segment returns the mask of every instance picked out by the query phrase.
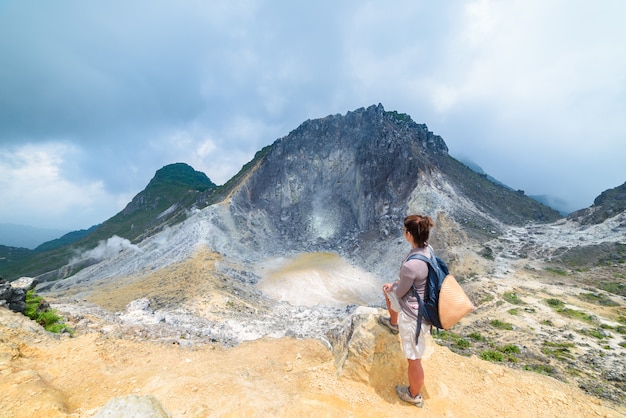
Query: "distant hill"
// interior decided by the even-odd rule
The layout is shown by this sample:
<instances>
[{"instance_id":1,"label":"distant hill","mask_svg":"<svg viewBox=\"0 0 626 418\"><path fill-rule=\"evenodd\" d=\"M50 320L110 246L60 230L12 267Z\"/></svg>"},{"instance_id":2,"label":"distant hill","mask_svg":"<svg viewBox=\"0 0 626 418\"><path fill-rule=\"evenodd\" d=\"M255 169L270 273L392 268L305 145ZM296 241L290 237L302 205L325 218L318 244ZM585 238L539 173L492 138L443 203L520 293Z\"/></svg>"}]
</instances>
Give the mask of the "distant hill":
<instances>
[{"instance_id":1,"label":"distant hill","mask_svg":"<svg viewBox=\"0 0 626 418\"><path fill-rule=\"evenodd\" d=\"M626 182L621 185L603 192L595 199L591 207L573 212L567 218L575 220L582 224L597 224L601 223L607 219L626 211Z\"/></svg>"},{"instance_id":2,"label":"distant hill","mask_svg":"<svg viewBox=\"0 0 626 418\"><path fill-rule=\"evenodd\" d=\"M33 251L20 251L7 247L4 251L0 248L0 268L0 276L11 280L23 275L37 276L57 269L65 265L77 252L92 249L101 241L116 235L131 241L138 240L159 231L166 226L179 222L187 217L189 209L196 204L198 198L206 199L217 186L204 174L183 163L174 163L159 169L144 190L135 196L129 204L119 213L101 224L84 231L74 231L58 239L44 243ZM63 275L76 273L76 269L66 269ZM82 264L76 268L84 268L86 264Z\"/></svg>"},{"instance_id":3,"label":"distant hill","mask_svg":"<svg viewBox=\"0 0 626 418\"><path fill-rule=\"evenodd\" d=\"M38 246L43 243L60 237L68 232L67 230L44 228L39 228L30 226L5 223L0 223L0 245L11 247L17 247L30 249L34 249Z\"/></svg>"}]
</instances>

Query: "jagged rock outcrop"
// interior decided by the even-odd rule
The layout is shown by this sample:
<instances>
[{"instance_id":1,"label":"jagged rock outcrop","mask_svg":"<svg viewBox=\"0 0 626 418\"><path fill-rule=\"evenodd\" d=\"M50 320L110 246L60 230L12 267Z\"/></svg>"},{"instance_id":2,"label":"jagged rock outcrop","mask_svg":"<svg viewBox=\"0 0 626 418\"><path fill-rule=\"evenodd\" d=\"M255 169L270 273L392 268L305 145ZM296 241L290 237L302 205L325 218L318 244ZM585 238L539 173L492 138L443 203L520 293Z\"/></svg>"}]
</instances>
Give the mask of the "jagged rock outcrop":
<instances>
[{"instance_id":1,"label":"jagged rock outcrop","mask_svg":"<svg viewBox=\"0 0 626 418\"><path fill-rule=\"evenodd\" d=\"M572 213L567 218L575 221L582 225L599 224L610 218L626 211L626 182L617 187L602 192L594 201L591 207L579 210Z\"/></svg>"},{"instance_id":2,"label":"jagged rock outcrop","mask_svg":"<svg viewBox=\"0 0 626 418\"><path fill-rule=\"evenodd\" d=\"M476 173L448 155L444 139L429 131L426 125L416 123L407 115L386 111L381 104L338 115L307 121L263 151L239 178L225 203L229 209L229 219L221 218L222 228L232 236L236 236L250 248L247 252L274 255L304 251L334 251L382 275L395 270L398 255L395 246L401 236L402 220L409 213L421 213L436 218L443 214L451 230L464 230L468 237L484 241L498 235L504 225L521 225L530 222L547 222L562 218L557 212L518 192L503 187ZM435 232L433 238L445 245L446 241Z\"/></svg>"}]
</instances>

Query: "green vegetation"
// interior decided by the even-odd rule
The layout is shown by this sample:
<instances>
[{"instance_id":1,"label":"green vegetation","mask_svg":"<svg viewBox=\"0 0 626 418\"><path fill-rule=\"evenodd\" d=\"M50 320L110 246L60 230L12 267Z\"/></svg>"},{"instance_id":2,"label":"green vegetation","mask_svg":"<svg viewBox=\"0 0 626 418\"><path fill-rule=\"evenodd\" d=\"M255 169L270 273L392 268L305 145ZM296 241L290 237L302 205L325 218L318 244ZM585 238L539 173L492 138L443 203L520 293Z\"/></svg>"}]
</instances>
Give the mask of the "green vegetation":
<instances>
[{"instance_id":1,"label":"green vegetation","mask_svg":"<svg viewBox=\"0 0 626 418\"><path fill-rule=\"evenodd\" d=\"M552 376L556 373L556 369L552 366L544 364L528 364L526 365L525 365L524 369L528 371L532 371L541 374Z\"/></svg>"},{"instance_id":2,"label":"green vegetation","mask_svg":"<svg viewBox=\"0 0 626 418\"><path fill-rule=\"evenodd\" d=\"M558 275L565 276L568 274L567 271L562 269L563 268L555 267L547 267L546 270L547 271Z\"/></svg>"},{"instance_id":3,"label":"green vegetation","mask_svg":"<svg viewBox=\"0 0 626 418\"><path fill-rule=\"evenodd\" d=\"M440 331L435 337L441 341L446 341L452 343L451 347L459 349L464 350L470 347L471 343L467 340L463 338L459 335L448 331Z\"/></svg>"},{"instance_id":4,"label":"green vegetation","mask_svg":"<svg viewBox=\"0 0 626 418\"><path fill-rule=\"evenodd\" d=\"M518 297L517 293L513 292L505 292L503 296L503 297L505 301L515 305L524 305L526 304L523 300Z\"/></svg>"},{"instance_id":5,"label":"green vegetation","mask_svg":"<svg viewBox=\"0 0 626 418\"><path fill-rule=\"evenodd\" d=\"M551 299L546 299L546 303L551 307L555 309L561 308L564 307L564 302L554 298L549 298Z\"/></svg>"},{"instance_id":6,"label":"green vegetation","mask_svg":"<svg viewBox=\"0 0 626 418\"><path fill-rule=\"evenodd\" d=\"M484 246L484 248L480 251L479 255L488 260L494 261L494 254L492 248L488 247L489 246Z\"/></svg>"},{"instance_id":7,"label":"green vegetation","mask_svg":"<svg viewBox=\"0 0 626 418\"><path fill-rule=\"evenodd\" d=\"M145 189L135 196L131 202L120 212L97 227L81 232L69 234L56 242L47 243L33 250L0 249L0 276L12 280L24 275L36 276L53 271L65 265L79 253L95 248L101 242L115 235L136 242L146 236L157 232L168 225L177 223L185 219L188 211L192 206L209 204L218 187L204 174L183 163L178 163L165 166L158 170ZM80 265L72 265L66 274L73 274L85 267L84 263Z\"/></svg>"},{"instance_id":8,"label":"green vegetation","mask_svg":"<svg viewBox=\"0 0 626 418\"><path fill-rule=\"evenodd\" d=\"M486 337L485 339L480 333L476 332L473 332L469 334L468 337L475 341L486 341Z\"/></svg>"},{"instance_id":9,"label":"green vegetation","mask_svg":"<svg viewBox=\"0 0 626 418\"><path fill-rule=\"evenodd\" d=\"M513 325L510 323L504 322L497 319L490 321L490 325L496 328L506 330L513 330Z\"/></svg>"},{"instance_id":10,"label":"green vegetation","mask_svg":"<svg viewBox=\"0 0 626 418\"><path fill-rule=\"evenodd\" d=\"M549 341L544 341L542 351L545 354L558 360L563 360L567 359L574 360L575 358L571 353L570 349L574 347L574 343L568 342L563 342L557 343Z\"/></svg>"},{"instance_id":11,"label":"green vegetation","mask_svg":"<svg viewBox=\"0 0 626 418\"><path fill-rule=\"evenodd\" d=\"M515 316L518 315L519 315L519 310L515 308L516 309L512 309L508 310L508 313Z\"/></svg>"},{"instance_id":12,"label":"green vegetation","mask_svg":"<svg viewBox=\"0 0 626 418\"><path fill-rule=\"evenodd\" d=\"M505 358L504 354L496 350L487 350L480 353L480 358L487 361L496 362L503 362Z\"/></svg>"},{"instance_id":13,"label":"green vegetation","mask_svg":"<svg viewBox=\"0 0 626 418\"><path fill-rule=\"evenodd\" d=\"M412 120L410 116L409 115L404 113L400 113L396 111L387 111L384 113L391 116L395 119L399 121L407 122Z\"/></svg>"},{"instance_id":14,"label":"green vegetation","mask_svg":"<svg viewBox=\"0 0 626 418\"><path fill-rule=\"evenodd\" d=\"M463 350L469 348L471 345L469 341L463 338L459 338L455 343L455 347Z\"/></svg>"},{"instance_id":15,"label":"green vegetation","mask_svg":"<svg viewBox=\"0 0 626 418\"><path fill-rule=\"evenodd\" d=\"M610 334L606 332L601 329L596 328L594 329L586 329L582 328L582 329L577 330L578 333L595 338L599 340L607 339L612 337Z\"/></svg>"},{"instance_id":16,"label":"green vegetation","mask_svg":"<svg viewBox=\"0 0 626 418\"><path fill-rule=\"evenodd\" d=\"M626 297L626 283L622 282L615 282L601 283L599 286L601 289L607 292Z\"/></svg>"},{"instance_id":17,"label":"green vegetation","mask_svg":"<svg viewBox=\"0 0 626 418\"><path fill-rule=\"evenodd\" d=\"M592 303L603 306L619 306L619 304L613 301L613 300L602 294L592 293L579 294L578 297L580 299ZM613 293L615 292L610 292Z\"/></svg>"},{"instance_id":18,"label":"green vegetation","mask_svg":"<svg viewBox=\"0 0 626 418\"><path fill-rule=\"evenodd\" d=\"M566 308L564 302L553 298L549 298L551 299L546 299L546 303L556 312L565 317L582 321L587 322L593 322L594 318L592 315L573 309Z\"/></svg>"},{"instance_id":19,"label":"green vegetation","mask_svg":"<svg viewBox=\"0 0 626 418\"><path fill-rule=\"evenodd\" d=\"M44 301L42 297L36 295L34 290L29 290L26 294L26 307L24 314L44 327L47 331L55 333L67 332L73 335L73 330L63 323L63 318L58 315L56 310L50 309Z\"/></svg>"},{"instance_id":20,"label":"green vegetation","mask_svg":"<svg viewBox=\"0 0 626 418\"><path fill-rule=\"evenodd\" d=\"M516 363L518 362L518 358L514 355L520 353L519 347L513 344L509 345L498 347L494 350L487 350L480 353L480 358L484 360L495 362L502 362L506 361Z\"/></svg>"}]
</instances>

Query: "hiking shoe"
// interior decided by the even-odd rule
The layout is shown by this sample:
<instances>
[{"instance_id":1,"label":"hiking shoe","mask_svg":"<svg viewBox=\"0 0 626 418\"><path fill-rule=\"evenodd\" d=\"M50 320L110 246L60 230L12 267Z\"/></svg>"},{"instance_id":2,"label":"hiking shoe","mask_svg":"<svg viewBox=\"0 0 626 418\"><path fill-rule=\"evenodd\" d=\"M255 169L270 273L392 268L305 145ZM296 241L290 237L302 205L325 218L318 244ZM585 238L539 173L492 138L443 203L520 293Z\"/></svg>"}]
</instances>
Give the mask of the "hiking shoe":
<instances>
[{"instance_id":1,"label":"hiking shoe","mask_svg":"<svg viewBox=\"0 0 626 418\"><path fill-rule=\"evenodd\" d=\"M378 318L378 322L382 325L388 328L393 334L398 334L399 330L397 323L396 325L391 324L390 319L391 318L380 316Z\"/></svg>"},{"instance_id":2,"label":"hiking shoe","mask_svg":"<svg viewBox=\"0 0 626 418\"><path fill-rule=\"evenodd\" d=\"M397 395L400 399L406 402L411 403L420 408L424 407L423 406L423 399L420 394L419 394L414 397L410 395L409 386L403 385L399 385L395 387Z\"/></svg>"}]
</instances>

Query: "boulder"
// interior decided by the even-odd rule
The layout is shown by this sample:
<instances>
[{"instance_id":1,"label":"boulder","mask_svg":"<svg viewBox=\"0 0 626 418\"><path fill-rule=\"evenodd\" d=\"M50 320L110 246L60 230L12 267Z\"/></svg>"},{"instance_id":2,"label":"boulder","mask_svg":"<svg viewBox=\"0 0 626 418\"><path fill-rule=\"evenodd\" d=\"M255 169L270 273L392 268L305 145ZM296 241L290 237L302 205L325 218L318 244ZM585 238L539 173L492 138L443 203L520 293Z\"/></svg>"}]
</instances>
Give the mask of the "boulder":
<instances>
[{"instance_id":1,"label":"boulder","mask_svg":"<svg viewBox=\"0 0 626 418\"><path fill-rule=\"evenodd\" d=\"M34 289L39 283L37 279L30 277L22 277L12 282L11 281L11 286L15 289L23 289L26 291Z\"/></svg>"},{"instance_id":2,"label":"boulder","mask_svg":"<svg viewBox=\"0 0 626 418\"><path fill-rule=\"evenodd\" d=\"M351 316L345 319L340 327L330 332L328 337L333 349L338 376L348 379L369 384L378 391L386 391L405 381L407 377L407 362L402 351L398 334L392 333L377 322L377 318L381 314L385 315L386 311L378 308L358 307Z\"/></svg>"},{"instance_id":3,"label":"boulder","mask_svg":"<svg viewBox=\"0 0 626 418\"><path fill-rule=\"evenodd\" d=\"M3 306L15 312L23 313L26 307L25 298L26 300L26 290L22 288L18 287L13 287L11 283L4 280L0 278L0 306Z\"/></svg>"},{"instance_id":4,"label":"boulder","mask_svg":"<svg viewBox=\"0 0 626 418\"><path fill-rule=\"evenodd\" d=\"M166 410L155 396L151 395L142 396L130 395L129 396L112 398L94 415L94 418L125 418L129 417L140 418L171 418L171 414Z\"/></svg>"}]
</instances>

